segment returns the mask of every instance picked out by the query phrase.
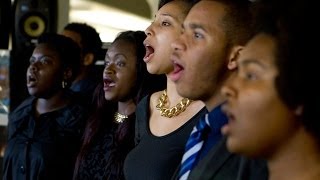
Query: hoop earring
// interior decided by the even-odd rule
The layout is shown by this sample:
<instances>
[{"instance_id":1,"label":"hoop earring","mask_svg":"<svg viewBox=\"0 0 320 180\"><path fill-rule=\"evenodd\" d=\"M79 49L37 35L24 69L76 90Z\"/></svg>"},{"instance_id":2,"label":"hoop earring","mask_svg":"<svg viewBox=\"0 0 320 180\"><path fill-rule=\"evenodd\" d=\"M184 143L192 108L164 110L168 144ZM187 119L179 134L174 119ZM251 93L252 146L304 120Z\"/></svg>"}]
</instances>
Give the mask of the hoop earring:
<instances>
[{"instance_id":1,"label":"hoop earring","mask_svg":"<svg viewBox=\"0 0 320 180\"><path fill-rule=\"evenodd\" d=\"M62 87L64 90L67 86L68 85L67 81L63 80L62 83Z\"/></svg>"}]
</instances>

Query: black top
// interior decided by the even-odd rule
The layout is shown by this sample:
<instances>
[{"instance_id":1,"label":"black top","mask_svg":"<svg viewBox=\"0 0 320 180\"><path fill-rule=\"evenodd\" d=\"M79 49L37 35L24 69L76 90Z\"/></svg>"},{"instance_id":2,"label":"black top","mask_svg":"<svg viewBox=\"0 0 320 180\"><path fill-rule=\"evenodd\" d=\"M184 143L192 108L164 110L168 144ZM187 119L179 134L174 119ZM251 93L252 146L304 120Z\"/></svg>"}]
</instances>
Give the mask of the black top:
<instances>
[{"instance_id":1,"label":"black top","mask_svg":"<svg viewBox=\"0 0 320 180\"><path fill-rule=\"evenodd\" d=\"M78 173L76 179L79 180L120 180L124 179L123 170L123 163L125 158L128 153L134 146L134 126L135 114L131 114L126 121L130 121L128 129L129 132L124 142L118 144L116 140L116 134L120 125L112 122L112 127L103 127L104 131L101 131L95 138L91 146L80 165Z\"/></svg>"},{"instance_id":2,"label":"black top","mask_svg":"<svg viewBox=\"0 0 320 180\"><path fill-rule=\"evenodd\" d=\"M44 180L71 179L72 177L73 170L75 159L80 147L80 140L83 132L84 122L87 117L83 108L75 103L70 103L66 106L55 111L42 114L37 118L34 117L34 104L37 98L31 97L26 100L14 111L9 115L8 132L8 141L4 157L3 180L18 180L22 179L33 180Z\"/></svg>"},{"instance_id":3,"label":"black top","mask_svg":"<svg viewBox=\"0 0 320 180\"><path fill-rule=\"evenodd\" d=\"M136 139L137 145L128 155L125 161L124 168L125 178L128 180L156 180L154 179L165 180L170 179L176 169L180 163L183 155L184 151L185 144L190 134L193 127L200 117L208 111L204 108L200 111L186 123L176 130L164 136L159 137L154 135L150 132L149 125L149 116L150 118L149 106L150 96L147 96L141 100L137 107L136 114L137 114L136 123Z\"/></svg>"}]
</instances>

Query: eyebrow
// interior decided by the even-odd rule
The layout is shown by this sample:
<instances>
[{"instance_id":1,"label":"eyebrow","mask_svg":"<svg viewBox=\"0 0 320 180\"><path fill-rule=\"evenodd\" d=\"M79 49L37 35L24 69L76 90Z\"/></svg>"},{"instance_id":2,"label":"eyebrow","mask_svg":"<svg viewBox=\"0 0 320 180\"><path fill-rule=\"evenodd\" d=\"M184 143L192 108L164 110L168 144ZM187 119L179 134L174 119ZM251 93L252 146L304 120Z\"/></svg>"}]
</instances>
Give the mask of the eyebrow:
<instances>
[{"instance_id":1,"label":"eyebrow","mask_svg":"<svg viewBox=\"0 0 320 180\"><path fill-rule=\"evenodd\" d=\"M124 57L126 61L127 57L126 58L125 54L121 53L117 53L112 57L116 58L120 57ZM106 58L110 58L108 59L112 58L106 53L105 59L106 61Z\"/></svg>"},{"instance_id":2,"label":"eyebrow","mask_svg":"<svg viewBox=\"0 0 320 180\"><path fill-rule=\"evenodd\" d=\"M161 16L169 17L173 18L173 16L167 13L161 13L163 14L159 14L158 16L155 14L154 18Z\"/></svg>"},{"instance_id":3,"label":"eyebrow","mask_svg":"<svg viewBox=\"0 0 320 180\"><path fill-rule=\"evenodd\" d=\"M162 13L158 15L164 16L168 16L172 17L173 16L167 13Z\"/></svg>"},{"instance_id":4,"label":"eyebrow","mask_svg":"<svg viewBox=\"0 0 320 180\"><path fill-rule=\"evenodd\" d=\"M262 68L263 69L267 69L266 65L262 63L261 62L254 59L245 59L241 61L240 60L240 64L244 66L248 66L249 64L253 64L258 66Z\"/></svg>"},{"instance_id":5,"label":"eyebrow","mask_svg":"<svg viewBox=\"0 0 320 180\"><path fill-rule=\"evenodd\" d=\"M176 20L177 22L179 20L178 17L174 16L170 15L172 14L166 13L162 13L158 15L160 16L169 17Z\"/></svg>"},{"instance_id":6,"label":"eyebrow","mask_svg":"<svg viewBox=\"0 0 320 180\"><path fill-rule=\"evenodd\" d=\"M201 25L193 23L189 23L191 24L188 24L188 27L194 30L195 29L199 29L205 32L207 32L205 28Z\"/></svg>"},{"instance_id":7,"label":"eyebrow","mask_svg":"<svg viewBox=\"0 0 320 180\"><path fill-rule=\"evenodd\" d=\"M31 59L33 59L38 60L46 57L49 58L53 59L56 57L53 55L42 55L37 58L37 57L32 54L30 58Z\"/></svg>"}]
</instances>

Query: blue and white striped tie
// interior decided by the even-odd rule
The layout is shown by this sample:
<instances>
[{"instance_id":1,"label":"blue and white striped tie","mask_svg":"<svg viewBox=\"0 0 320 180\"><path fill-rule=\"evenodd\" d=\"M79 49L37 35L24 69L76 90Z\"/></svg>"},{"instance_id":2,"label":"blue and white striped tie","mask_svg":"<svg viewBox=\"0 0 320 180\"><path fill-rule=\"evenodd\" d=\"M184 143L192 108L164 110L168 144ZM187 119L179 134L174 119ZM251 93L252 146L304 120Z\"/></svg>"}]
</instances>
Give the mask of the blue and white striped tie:
<instances>
[{"instance_id":1,"label":"blue and white striped tie","mask_svg":"<svg viewBox=\"0 0 320 180\"><path fill-rule=\"evenodd\" d=\"M187 180L189 174L194 166L200 151L204 142L204 137L208 134L204 132L208 132L208 127L210 130L210 126L208 118L210 116L207 114L202 118L201 118L193 129L186 144L185 151L185 152L182 158L181 165L181 166L178 177L179 177L179 180Z\"/></svg>"}]
</instances>

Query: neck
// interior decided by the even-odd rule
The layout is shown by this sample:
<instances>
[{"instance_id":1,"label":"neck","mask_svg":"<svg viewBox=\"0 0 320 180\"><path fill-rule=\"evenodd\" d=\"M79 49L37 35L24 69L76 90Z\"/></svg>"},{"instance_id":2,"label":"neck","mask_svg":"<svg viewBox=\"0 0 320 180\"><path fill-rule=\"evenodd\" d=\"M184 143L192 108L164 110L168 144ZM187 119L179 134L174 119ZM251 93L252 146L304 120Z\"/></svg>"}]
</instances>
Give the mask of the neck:
<instances>
[{"instance_id":1,"label":"neck","mask_svg":"<svg viewBox=\"0 0 320 180\"><path fill-rule=\"evenodd\" d=\"M277 150L272 157L267 158L268 162L269 172L269 180L304 180L319 179L320 175L320 149L318 144L315 140L301 125L300 129L287 140L285 145L284 145Z\"/></svg>"},{"instance_id":2,"label":"neck","mask_svg":"<svg viewBox=\"0 0 320 180\"><path fill-rule=\"evenodd\" d=\"M134 113L136 109L136 105L133 100L134 99L131 99L125 102L118 102L118 112L121 114L126 115L130 115Z\"/></svg>"},{"instance_id":3,"label":"neck","mask_svg":"<svg viewBox=\"0 0 320 180\"><path fill-rule=\"evenodd\" d=\"M65 92L61 91L60 92L51 97L46 99L42 98L38 98L36 104L36 114L39 115L44 113L53 111L59 109L63 107L69 102L64 95L64 93Z\"/></svg>"},{"instance_id":4,"label":"neck","mask_svg":"<svg viewBox=\"0 0 320 180\"><path fill-rule=\"evenodd\" d=\"M223 95L219 92L217 92L211 96L210 99L209 99L205 101L204 100L205 105L208 110L208 111L212 111L213 109L219 105L220 105L226 100L224 96L221 96Z\"/></svg>"},{"instance_id":5,"label":"neck","mask_svg":"<svg viewBox=\"0 0 320 180\"><path fill-rule=\"evenodd\" d=\"M226 70L225 75L218 80L216 81L219 81L215 84L215 88L213 89L212 90L210 95L209 98L205 99L203 99L203 101L205 104L208 111L212 111L213 109L219 105L221 105L224 101L225 103L226 98L221 93L221 89L224 83L226 82L236 74L232 71L228 70Z\"/></svg>"},{"instance_id":6,"label":"neck","mask_svg":"<svg viewBox=\"0 0 320 180\"><path fill-rule=\"evenodd\" d=\"M172 82L168 77L167 80L167 94L169 107L173 106L180 102L184 97L180 96L177 91L176 88L176 86L174 82Z\"/></svg>"}]
</instances>

